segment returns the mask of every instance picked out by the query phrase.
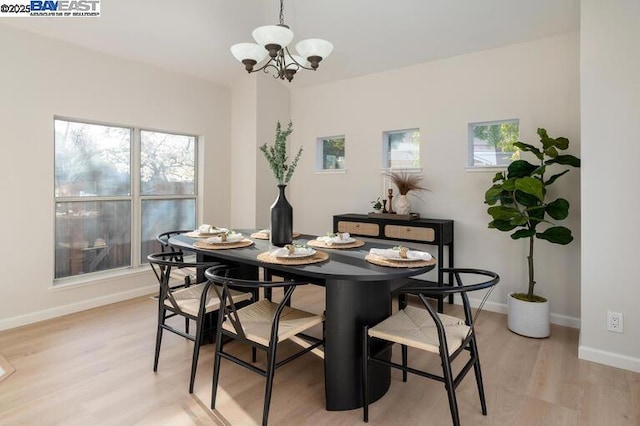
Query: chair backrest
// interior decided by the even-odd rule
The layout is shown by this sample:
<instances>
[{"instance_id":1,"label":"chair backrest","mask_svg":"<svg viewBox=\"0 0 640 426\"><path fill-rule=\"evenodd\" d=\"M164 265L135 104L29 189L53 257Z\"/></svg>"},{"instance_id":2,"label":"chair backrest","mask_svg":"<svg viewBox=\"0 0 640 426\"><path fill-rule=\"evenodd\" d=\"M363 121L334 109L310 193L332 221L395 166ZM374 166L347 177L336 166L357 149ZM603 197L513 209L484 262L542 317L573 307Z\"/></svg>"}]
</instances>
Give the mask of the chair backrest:
<instances>
[{"instance_id":1,"label":"chair backrest","mask_svg":"<svg viewBox=\"0 0 640 426\"><path fill-rule=\"evenodd\" d=\"M233 326L236 335L243 339L247 339L237 312L237 308L230 291L230 287L256 290L260 288L283 288L284 292L283 298L277 306L272 319L271 334L271 341L277 341L278 326L281 314L290 299L295 288L300 285L307 285L308 281L298 281L291 279L286 279L283 281L269 281L249 280L231 277L235 269L227 265L219 265L206 269L205 276L213 286L221 302L221 309L224 315L219 315L218 322L219 328L226 317Z\"/></svg>"},{"instance_id":2,"label":"chair backrest","mask_svg":"<svg viewBox=\"0 0 640 426\"><path fill-rule=\"evenodd\" d=\"M166 251L148 255L147 258L158 281L160 286L160 304L166 300L170 301L172 307L179 312L183 312L173 295L174 290L169 284L172 269L188 268L205 269L219 264L215 262L186 262L182 260L182 254L174 251ZM205 306L208 300L203 300ZM206 290L208 295L208 287Z\"/></svg>"},{"instance_id":3,"label":"chair backrest","mask_svg":"<svg viewBox=\"0 0 640 426\"><path fill-rule=\"evenodd\" d=\"M474 325L487 299L500 279L498 274L494 272L480 269L462 268L441 268L443 274L450 273L455 277L455 281L454 285L446 286L440 286L418 287L412 286L405 289L400 289L400 293L417 294L420 298L423 304L434 320L439 335L444 335L444 328L439 318L437 313L428 302L426 298L429 297L460 294L462 300L465 319L465 323L469 327L469 335L473 332ZM475 318L472 314L471 307L467 293L488 289L477 308ZM473 278L474 284L465 284L461 276Z\"/></svg>"},{"instance_id":4,"label":"chair backrest","mask_svg":"<svg viewBox=\"0 0 640 426\"><path fill-rule=\"evenodd\" d=\"M172 231L168 231L161 233L156 236L156 240L160 243L161 252L174 252L174 257L172 260L182 261L184 254L181 249L169 246L169 239L174 236L188 232L192 232L192 230L176 230Z\"/></svg>"}]
</instances>

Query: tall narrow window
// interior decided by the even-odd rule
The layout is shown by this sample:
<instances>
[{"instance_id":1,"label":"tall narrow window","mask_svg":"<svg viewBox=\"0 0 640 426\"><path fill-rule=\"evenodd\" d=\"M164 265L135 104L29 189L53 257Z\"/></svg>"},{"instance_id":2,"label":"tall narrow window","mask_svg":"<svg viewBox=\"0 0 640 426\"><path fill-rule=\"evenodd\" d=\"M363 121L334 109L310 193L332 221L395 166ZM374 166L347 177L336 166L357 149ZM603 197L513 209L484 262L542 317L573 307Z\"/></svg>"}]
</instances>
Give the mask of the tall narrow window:
<instances>
[{"instance_id":1,"label":"tall narrow window","mask_svg":"<svg viewBox=\"0 0 640 426\"><path fill-rule=\"evenodd\" d=\"M59 120L55 120L55 187L56 211L55 228L55 279L109 269L131 266L131 163L132 129Z\"/></svg>"},{"instance_id":2,"label":"tall narrow window","mask_svg":"<svg viewBox=\"0 0 640 426\"><path fill-rule=\"evenodd\" d=\"M345 136L337 136L333 137L317 138L317 155L316 170L340 170L345 168Z\"/></svg>"},{"instance_id":3,"label":"tall narrow window","mask_svg":"<svg viewBox=\"0 0 640 426\"><path fill-rule=\"evenodd\" d=\"M159 248L155 240L155 236L164 231L193 229L195 225L196 185L196 137L146 131L142 130L140 134L141 146L141 174L140 187L142 207L141 212L141 224L142 238L141 263L146 263L146 257Z\"/></svg>"},{"instance_id":4,"label":"tall narrow window","mask_svg":"<svg viewBox=\"0 0 640 426\"><path fill-rule=\"evenodd\" d=\"M58 119L54 119L55 167L55 279L134 266L146 263L146 255L159 249L154 237L160 232L178 229L194 229L196 220L196 137L148 131L114 125L105 125Z\"/></svg>"},{"instance_id":5,"label":"tall narrow window","mask_svg":"<svg viewBox=\"0 0 640 426\"><path fill-rule=\"evenodd\" d=\"M468 166L480 168L483 167L496 167L507 166L514 160L519 159L519 149L512 145L518 141L519 133L519 120L505 120L498 121L475 123L469 124L469 149Z\"/></svg>"},{"instance_id":6,"label":"tall narrow window","mask_svg":"<svg viewBox=\"0 0 640 426\"><path fill-rule=\"evenodd\" d=\"M420 168L420 133L419 129L406 129L408 130L389 131L383 133L383 168L405 169L416 168Z\"/></svg>"}]
</instances>

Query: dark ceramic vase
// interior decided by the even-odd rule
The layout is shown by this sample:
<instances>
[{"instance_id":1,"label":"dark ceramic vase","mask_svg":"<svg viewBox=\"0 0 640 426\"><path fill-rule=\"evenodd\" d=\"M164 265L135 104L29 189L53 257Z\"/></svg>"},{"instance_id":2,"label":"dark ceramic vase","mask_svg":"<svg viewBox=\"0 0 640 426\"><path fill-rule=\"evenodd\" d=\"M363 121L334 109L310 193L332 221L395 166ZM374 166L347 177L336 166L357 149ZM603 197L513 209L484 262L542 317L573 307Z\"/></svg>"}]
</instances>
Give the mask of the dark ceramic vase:
<instances>
[{"instance_id":1,"label":"dark ceramic vase","mask_svg":"<svg viewBox=\"0 0 640 426\"><path fill-rule=\"evenodd\" d=\"M275 246L282 246L292 243L293 227L292 225L293 221L292 207L286 198L285 193L286 184L278 184L279 194L277 199L271 207L271 244Z\"/></svg>"}]
</instances>

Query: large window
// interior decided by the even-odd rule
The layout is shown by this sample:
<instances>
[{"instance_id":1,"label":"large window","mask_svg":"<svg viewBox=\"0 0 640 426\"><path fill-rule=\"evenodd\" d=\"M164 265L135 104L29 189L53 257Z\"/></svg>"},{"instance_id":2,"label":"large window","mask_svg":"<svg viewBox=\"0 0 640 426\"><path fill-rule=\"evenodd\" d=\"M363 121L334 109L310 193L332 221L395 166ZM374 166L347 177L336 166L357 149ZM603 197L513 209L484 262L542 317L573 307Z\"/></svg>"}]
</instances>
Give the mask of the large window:
<instances>
[{"instance_id":1,"label":"large window","mask_svg":"<svg viewBox=\"0 0 640 426\"><path fill-rule=\"evenodd\" d=\"M142 265L146 262L146 256L160 249L154 237L162 231L181 229L194 229L196 220L196 167L197 137L149 131L132 128L59 119L54 119L55 133L55 278L64 278L95 272Z\"/></svg>"},{"instance_id":2,"label":"large window","mask_svg":"<svg viewBox=\"0 0 640 426\"><path fill-rule=\"evenodd\" d=\"M405 169L420 168L420 133L419 129L409 129L407 130L389 131L383 133L383 168Z\"/></svg>"},{"instance_id":3,"label":"large window","mask_svg":"<svg viewBox=\"0 0 640 426\"><path fill-rule=\"evenodd\" d=\"M473 167L495 167L508 166L514 160L519 159L519 149L512 145L518 141L519 133L519 120L504 120L500 121L473 123L469 124L469 151L468 166Z\"/></svg>"}]
</instances>

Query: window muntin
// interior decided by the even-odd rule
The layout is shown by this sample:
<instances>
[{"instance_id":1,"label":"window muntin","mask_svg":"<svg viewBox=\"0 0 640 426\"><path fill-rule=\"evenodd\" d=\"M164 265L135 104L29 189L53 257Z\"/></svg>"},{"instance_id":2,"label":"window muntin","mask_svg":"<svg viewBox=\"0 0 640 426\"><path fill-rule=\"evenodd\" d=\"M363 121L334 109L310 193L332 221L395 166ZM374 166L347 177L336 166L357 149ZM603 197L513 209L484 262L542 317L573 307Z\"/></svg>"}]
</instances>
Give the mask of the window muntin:
<instances>
[{"instance_id":1,"label":"window muntin","mask_svg":"<svg viewBox=\"0 0 640 426\"><path fill-rule=\"evenodd\" d=\"M420 167L420 129L408 129L406 130L388 131L383 133L383 167L397 169L412 169Z\"/></svg>"},{"instance_id":2,"label":"window muntin","mask_svg":"<svg viewBox=\"0 0 640 426\"><path fill-rule=\"evenodd\" d=\"M325 137L317 139L317 164L316 166L317 170L341 170L345 169L345 136L335 136L333 137Z\"/></svg>"},{"instance_id":3,"label":"window muntin","mask_svg":"<svg viewBox=\"0 0 640 426\"><path fill-rule=\"evenodd\" d=\"M158 233L171 230L195 228L197 195L196 169L197 137L117 126L102 125L59 119L54 119L55 181L54 190L56 211L55 226L55 278L60 279L89 273L145 264L147 254L161 250L154 238Z\"/></svg>"},{"instance_id":4,"label":"window muntin","mask_svg":"<svg viewBox=\"0 0 640 426\"><path fill-rule=\"evenodd\" d=\"M512 145L519 140L519 120L515 119L510 120L494 121L469 124L469 152L468 165L472 167L496 167L507 166L513 161L519 159L520 151Z\"/></svg>"}]
</instances>

